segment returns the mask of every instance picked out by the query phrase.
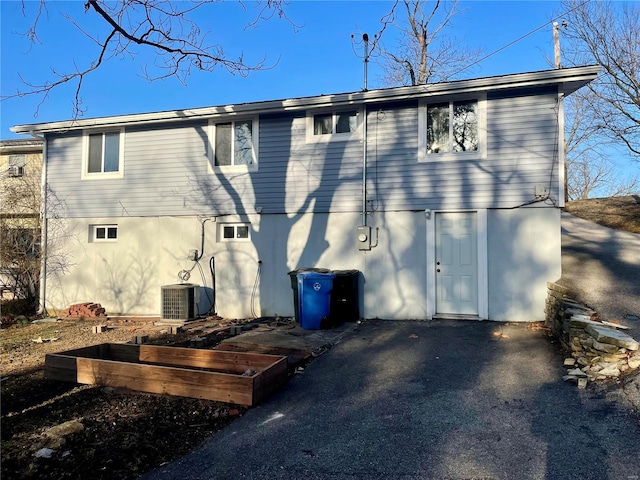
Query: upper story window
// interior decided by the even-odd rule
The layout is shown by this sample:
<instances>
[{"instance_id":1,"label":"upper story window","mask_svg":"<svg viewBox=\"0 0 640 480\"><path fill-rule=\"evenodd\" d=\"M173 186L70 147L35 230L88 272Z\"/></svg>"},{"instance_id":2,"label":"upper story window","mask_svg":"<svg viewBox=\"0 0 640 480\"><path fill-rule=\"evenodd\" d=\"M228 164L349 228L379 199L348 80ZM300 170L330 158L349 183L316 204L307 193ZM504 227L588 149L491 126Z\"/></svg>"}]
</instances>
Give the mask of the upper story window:
<instances>
[{"instance_id":1,"label":"upper story window","mask_svg":"<svg viewBox=\"0 0 640 480\"><path fill-rule=\"evenodd\" d=\"M25 154L17 154L9 156L9 160L8 173L10 177L19 177L25 175L26 167L26 163L27 159Z\"/></svg>"},{"instance_id":2,"label":"upper story window","mask_svg":"<svg viewBox=\"0 0 640 480\"><path fill-rule=\"evenodd\" d=\"M356 137L360 132L360 127L362 116L361 110L355 109L354 110L336 111L332 111L316 113L310 112L307 113L307 142L317 142L337 140L348 140Z\"/></svg>"},{"instance_id":3,"label":"upper story window","mask_svg":"<svg viewBox=\"0 0 640 480\"><path fill-rule=\"evenodd\" d=\"M483 99L465 99L431 103L421 103L419 110L419 156L421 160L437 160L455 158L464 155L486 156L485 103Z\"/></svg>"},{"instance_id":4,"label":"upper story window","mask_svg":"<svg viewBox=\"0 0 640 480\"><path fill-rule=\"evenodd\" d=\"M84 140L85 145L83 159L83 178L111 178L123 176L123 130L113 130L115 131L93 132L85 132Z\"/></svg>"},{"instance_id":5,"label":"upper story window","mask_svg":"<svg viewBox=\"0 0 640 480\"><path fill-rule=\"evenodd\" d=\"M214 159L209 165L215 169L223 169L231 167L237 167L233 170L245 169L252 170L257 167L258 152L258 122L257 118L239 120L218 122L211 121L210 125L211 151L210 158Z\"/></svg>"}]
</instances>

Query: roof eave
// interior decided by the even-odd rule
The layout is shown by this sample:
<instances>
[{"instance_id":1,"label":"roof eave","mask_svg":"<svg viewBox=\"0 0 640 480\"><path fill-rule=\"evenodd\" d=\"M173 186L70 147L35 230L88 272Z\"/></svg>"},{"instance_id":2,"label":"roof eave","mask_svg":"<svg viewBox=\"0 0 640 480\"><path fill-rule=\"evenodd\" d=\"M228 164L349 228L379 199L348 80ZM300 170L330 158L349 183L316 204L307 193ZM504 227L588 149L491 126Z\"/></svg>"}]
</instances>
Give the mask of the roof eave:
<instances>
[{"instance_id":1,"label":"roof eave","mask_svg":"<svg viewBox=\"0 0 640 480\"><path fill-rule=\"evenodd\" d=\"M301 111L311 108L335 107L404 100L424 97L507 89L554 84L559 85L560 92L568 95L596 78L600 70L600 66L588 66L482 78L407 87L401 87L328 95L210 107L140 114L127 115L36 124L18 125L12 127L11 131L21 134L52 133L83 129L124 127L136 125L155 124L204 119L230 115L257 115L282 112Z\"/></svg>"}]
</instances>

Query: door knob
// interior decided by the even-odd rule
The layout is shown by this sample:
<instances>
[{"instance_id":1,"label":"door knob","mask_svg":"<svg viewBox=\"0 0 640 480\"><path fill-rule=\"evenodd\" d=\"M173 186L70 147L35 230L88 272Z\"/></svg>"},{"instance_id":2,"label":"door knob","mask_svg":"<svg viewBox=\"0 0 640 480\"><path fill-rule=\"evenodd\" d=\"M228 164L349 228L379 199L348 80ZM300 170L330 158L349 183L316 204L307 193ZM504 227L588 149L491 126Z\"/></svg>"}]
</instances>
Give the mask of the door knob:
<instances>
[{"instance_id":1,"label":"door knob","mask_svg":"<svg viewBox=\"0 0 640 480\"><path fill-rule=\"evenodd\" d=\"M438 274L440 271L439 267L437 270Z\"/></svg>"}]
</instances>

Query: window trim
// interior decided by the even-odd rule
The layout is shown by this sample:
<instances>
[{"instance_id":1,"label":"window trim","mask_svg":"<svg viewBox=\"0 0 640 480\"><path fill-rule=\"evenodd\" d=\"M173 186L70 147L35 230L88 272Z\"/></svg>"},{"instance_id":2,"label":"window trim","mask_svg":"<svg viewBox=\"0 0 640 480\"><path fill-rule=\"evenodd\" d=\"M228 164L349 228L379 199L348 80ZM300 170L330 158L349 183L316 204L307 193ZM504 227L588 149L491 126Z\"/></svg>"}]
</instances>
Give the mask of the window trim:
<instances>
[{"instance_id":1,"label":"window trim","mask_svg":"<svg viewBox=\"0 0 640 480\"><path fill-rule=\"evenodd\" d=\"M99 129L83 130L83 145L82 164L81 179L105 179L124 178L124 143L125 129L121 127L122 128L104 129ZM99 133L103 135L103 140L105 134L114 133L119 133L119 158L118 171L112 172L88 172L89 162L89 153L90 143L89 139L90 135L99 134ZM104 150L103 152L103 163L104 161Z\"/></svg>"},{"instance_id":2,"label":"window trim","mask_svg":"<svg viewBox=\"0 0 640 480\"><path fill-rule=\"evenodd\" d=\"M218 231L219 241L224 243L231 242L247 242L251 241L251 224L247 222L229 222L227 223L219 223L219 229ZM234 227L234 238L224 238L224 227ZM237 231L238 227L247 227L247 238L237 238Z\"/></svg>"},{"instance_id":3,"label":"window trim","mask_svg":"<svg viewBox=\"0 0 640 480\"><path fill-rule=\"evenodd\" d=\"M259 162L259 116L242 116L238 117L218 117L209 120L207 129L208 143L208 162L207 170L209 174L224 172L232 172L237 173L257 171ZM233 165L215 166L215 159L216 124L228 123L232 123L232 132L236 122L250 121L252 122L251 130L252 142L252 164L248 165ZM232 134L232 141L236 140ZM232 155L235 153L232 146Z\"/></svg>"},{"instance_id":4,"label":"window trim","mask_svg":"<svg viewBox=\"0 0 640 480\"><path fill-rule=\"evenodd\" d=\"M27 154L21 153L8 155L8 165L7 169L9 177L21 177L25 176L26 172L27 160Z\"/></svg>"},{"instance_id":5,"label":"window trim","mask_svg":"<svg viewBox=\"0 0 640 480\"><path fill-rule=\"evenodd\" d=\"M339 141L359 140L362 138L364 109L360 106L353 106L330 109L306 110L306 143L323 143ZM332 114L333 118L333 123L334 129L337 123L336 116L337 114L355 111L357 123L355 132L323 134L316 135L314 132L314 119L316 115L325 115Z\"/></svg>"},{"instance_id":6,"label":"window trim","mask_svg":"<svg viewBox=\"0 0 640 480\"><path fill-rule=\"evenodd\" d=\"M118 241L119 237L119 229L118 224L90 224L90 243L114 243ZM116 238L108 238L108 228L116 228ZM105 238L98 238L97 231L100 227L105 229Z\"/></svg>"},{"instance_id":7,"label":"window trim","mask_svg":"<svg viewBox=\"0 0 640 480\"><path fill-rule=\"evenodd\" d=\"M418 161L423 163L468 159L487 159L487 129L486 112L487 108L486 93L473 95L437 97L424 99L420 99L418 110ZM477 120L478 138L478 150L459 152L451 152L431 154L427 153L428 148L427 141L427 108L429 104L449 103L450 109L452 102L465 101L471 101L473 100L477 101L478 116Z\"/></svg>"}]
</instances>

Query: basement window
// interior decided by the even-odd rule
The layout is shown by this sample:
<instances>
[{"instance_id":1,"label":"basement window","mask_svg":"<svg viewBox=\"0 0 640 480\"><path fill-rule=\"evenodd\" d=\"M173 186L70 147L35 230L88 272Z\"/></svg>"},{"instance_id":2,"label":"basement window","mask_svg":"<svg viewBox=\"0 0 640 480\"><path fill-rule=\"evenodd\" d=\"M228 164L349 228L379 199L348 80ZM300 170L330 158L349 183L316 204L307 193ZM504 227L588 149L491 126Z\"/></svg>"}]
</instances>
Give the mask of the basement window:
<instances>
[{"instance_id":1,"label":"basement window","mask_svg":"<svg viewBox=\"0 0 640 480\"><path fill-rule=\"evenodd\" d=\"M118 225L90 225L90 242L116 242L118 238Z\"/></svg>"},{"instance_id":2,"label":"basement window","mask_svg":"<svg viewBox=\"0 0 640 480\"><path fill-rule=\"evenodd\" d=\"M220 240L224 242L249 240L250 236L250 225L243 223L241 224L220 224Z\"/></svg>"}]
</instances>

